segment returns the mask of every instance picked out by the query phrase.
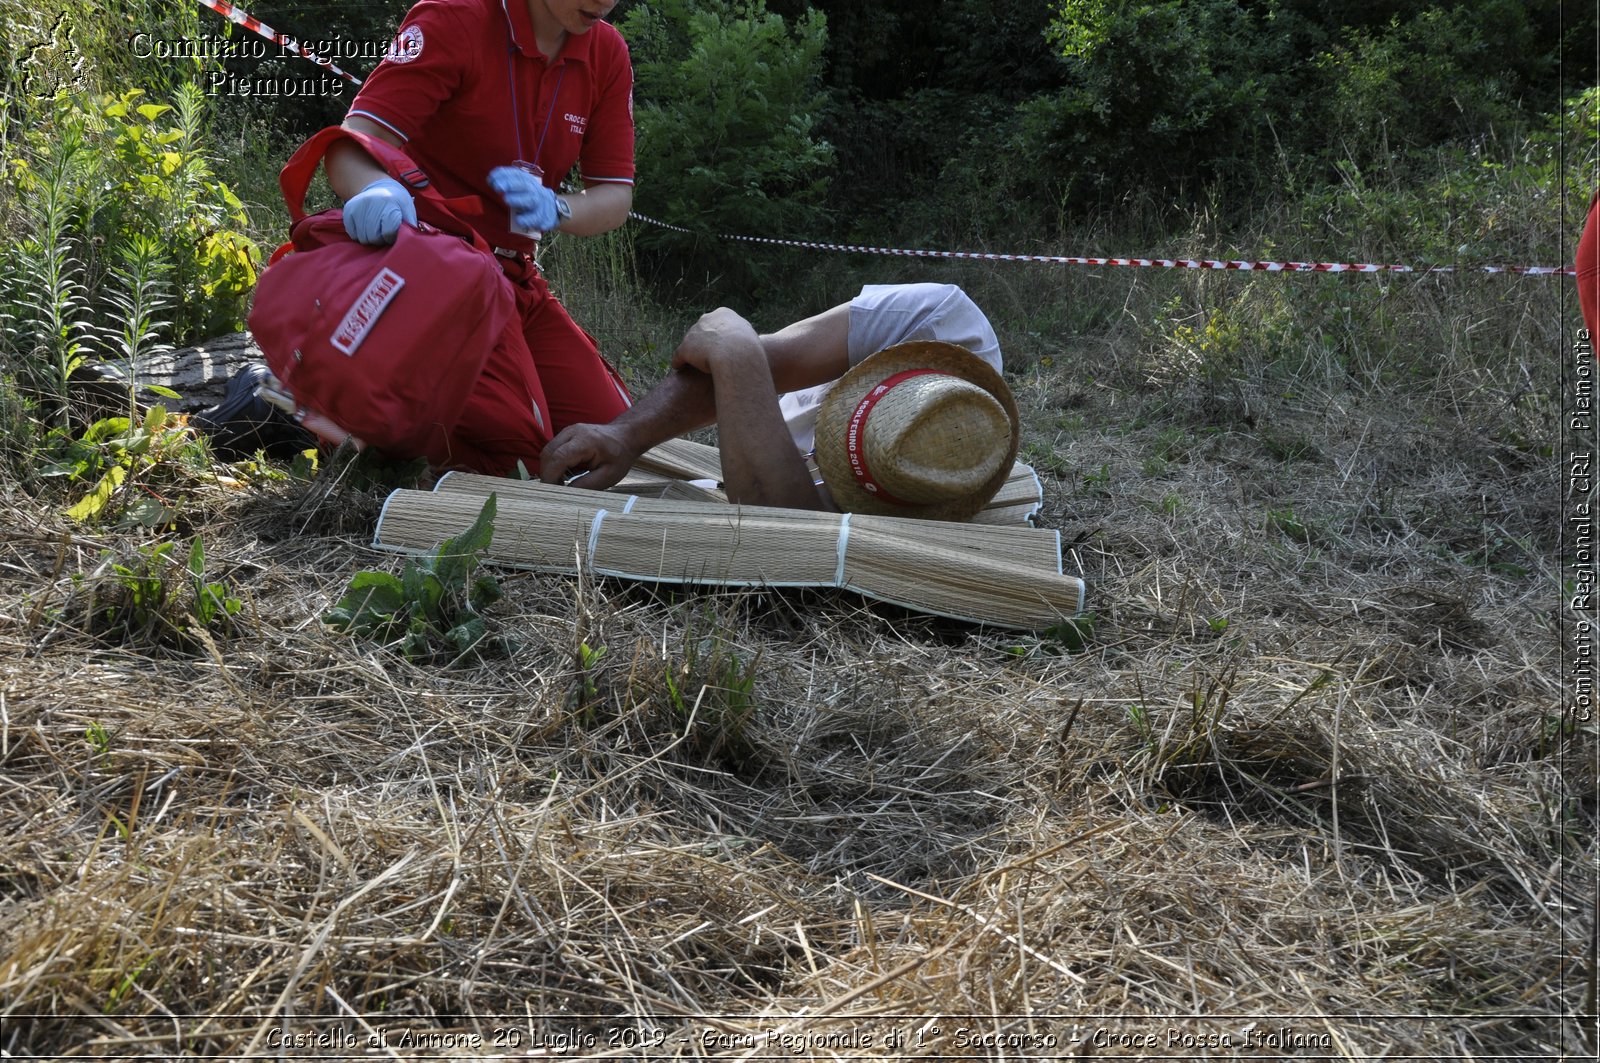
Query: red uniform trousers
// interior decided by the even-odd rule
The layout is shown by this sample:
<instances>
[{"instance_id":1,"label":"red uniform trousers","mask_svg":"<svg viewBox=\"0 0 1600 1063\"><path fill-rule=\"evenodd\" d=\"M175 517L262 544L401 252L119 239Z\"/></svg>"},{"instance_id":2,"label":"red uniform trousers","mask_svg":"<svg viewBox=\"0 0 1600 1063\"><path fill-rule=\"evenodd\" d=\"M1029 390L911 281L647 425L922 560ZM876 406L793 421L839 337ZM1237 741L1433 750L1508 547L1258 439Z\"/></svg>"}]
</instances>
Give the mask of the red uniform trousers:
<instances>
[{"instance_id":1,"label":"red uniform trousers","mask_svg":"<svg viewBox=\"0 0 1600 1063\"><path fill-rule=\"evenodd\" d=\"M428 458L433 467L502 475L514 474L519 460L530 475L537 476L541 449L562 429L574 423L609 423L631 405L631 398L620 375L600 356L595 340L575 323L551 292L529 255L500 259L516 295L519 314L507 327L489 357L457 424Z\"/></svg>"},{"instance_id":2,"label":"red uniform trousers","mask_svg":"<svg viewBox=\"0 0 1600 1063\"><path fill-rule=\"evenodd\" d=\"M1577 250L1576 265L1580 304L1584 321L1592 340L1600 340L1600 190L1592 199L1583 233Z\"/></svg>"}]
</instances>

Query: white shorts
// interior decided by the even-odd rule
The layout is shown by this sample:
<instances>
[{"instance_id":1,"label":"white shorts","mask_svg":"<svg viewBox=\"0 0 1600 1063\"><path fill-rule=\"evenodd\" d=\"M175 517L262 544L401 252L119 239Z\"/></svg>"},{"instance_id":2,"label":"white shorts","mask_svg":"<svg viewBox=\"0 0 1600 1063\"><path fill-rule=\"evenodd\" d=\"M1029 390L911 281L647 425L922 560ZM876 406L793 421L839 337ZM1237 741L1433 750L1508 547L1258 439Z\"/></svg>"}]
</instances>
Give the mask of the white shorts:
<instances>
[{"instance_id":1,"label":"white shorts","mask_svg":"<svg viewBox=\"0 0 1600 1063\"><path fill-rule=\"evenodd\" d=\"M851 368L878 351L898 343L913 340L937 340L962 345L1000 372L1001 356L998 339L987 317L958 286L951 284L917 283L897 285L867 285L850 304L848 336L848 361ZM816 413L832 382L804 390L780 395L780 407L789 430L801 452L809 453L813 448Z\"/></svg>"}]
</instances>

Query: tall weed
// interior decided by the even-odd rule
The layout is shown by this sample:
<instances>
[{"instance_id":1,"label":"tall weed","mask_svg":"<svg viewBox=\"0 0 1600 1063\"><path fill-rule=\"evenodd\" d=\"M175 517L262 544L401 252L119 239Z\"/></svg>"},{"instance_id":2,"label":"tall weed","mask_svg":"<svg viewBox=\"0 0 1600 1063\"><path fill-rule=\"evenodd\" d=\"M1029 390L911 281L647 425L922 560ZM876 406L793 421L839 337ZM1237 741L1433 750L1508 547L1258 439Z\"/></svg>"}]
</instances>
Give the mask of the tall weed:
<instances>
[{"instance_id":1,"label":"tall weed","mask_svg":"<svg viewBox=\"0 0 1600 1063\"><path fill-rule=\"evenodd\" d=\"M122 300L115 273L135 256L146 277L170 286L163 335L174 342L189 342L241 327L259 258L241 202L215 175L204 153L204 104L198 88L184 84L169 104L145 101L143 90L131 89L115 96L57 98L39 112L46 119L26 134L4 177L16 207L6 223L22 231L18 254L0 261L0 297L5 300L4 354L19 379L45 402L51 418L59 423L65 415L67 382L81 362L95 357L127 361L156 338L148 305L133 308ZM130 320L126 314L137 309L143 320Z\"/></svg>"},{"instance_id":2,"label":"tall weed","mask_svg":"<svg viewBox=\"0 0 1600 1063\"><path fill-rule=\"evenodd\" d=\"M85 265L81 260L76 190L89 184L83 176L96 165L81 122L64 120L57 126L54 138L34 169L19 160L11 169L29 194L20 197L19 220L25 234L12 256L0 261L0 294L6 301L4 341L7 354L23 384L44 402L50 419L65 423L67 381L84 359L87 340L91 335Z\"/></svg>"}]
</instances>

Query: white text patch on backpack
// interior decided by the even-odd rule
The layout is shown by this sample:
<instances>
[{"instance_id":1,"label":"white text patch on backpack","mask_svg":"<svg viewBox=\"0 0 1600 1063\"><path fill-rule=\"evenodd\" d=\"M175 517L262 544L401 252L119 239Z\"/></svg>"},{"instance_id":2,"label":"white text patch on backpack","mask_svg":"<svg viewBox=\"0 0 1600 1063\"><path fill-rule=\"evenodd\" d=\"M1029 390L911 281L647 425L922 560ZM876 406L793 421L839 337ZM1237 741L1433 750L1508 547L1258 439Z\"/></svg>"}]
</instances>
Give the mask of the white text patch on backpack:
<instances>
[{"instance_id":1,"label":"white text patch on backpack","mask_svg":"<svg viewBox=\"0 0 1600 1063\"><path fill-rule=\"evenodd\" d=\"M388 267L384 267L373 278L354 302L351 308L330 338L331 345L348 356L353 355L381 314L405 283L405 279Z\"/></svg>"}]
</instances>

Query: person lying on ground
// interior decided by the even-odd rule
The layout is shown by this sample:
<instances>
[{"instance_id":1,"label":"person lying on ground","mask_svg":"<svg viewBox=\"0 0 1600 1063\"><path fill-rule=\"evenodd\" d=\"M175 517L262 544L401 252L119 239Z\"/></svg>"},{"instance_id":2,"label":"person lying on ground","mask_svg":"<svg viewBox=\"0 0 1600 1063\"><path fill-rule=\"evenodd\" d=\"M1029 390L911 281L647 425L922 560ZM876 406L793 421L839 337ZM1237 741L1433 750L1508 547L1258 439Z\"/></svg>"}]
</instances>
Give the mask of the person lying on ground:
<instances>
[{"instance_id":1,"label":"person lying on ground","mask_svg":"<svg viewBox=\"0 0 1600 1063\"><path fill-rule=\"evenodd\" d=\"M998 373L1002 365L1000 345L988 318L958 285L913 283L864 286L853 300L758 337L787 430L800 454L811 451L818 411L836 380L878 350L911 340L936 340L964 347ZM575 424L557 434L541 455L540 474L542 480L604 490L620 481L643 452L665 441L719 420L711 376L686 365L673 371L631 408L608 423Z\"/></svg>"},{"instance_id":2,"label":"person lying on ground","mask_svg":"<svg viewBox=\"0 0 1600 1063\"><path fill-rule=\"evenodd\" d=\"M814 407L808 394L778 396L774 366L784 364L785 342L806 337L785 367L792 371L813 355L823 363L816 371L838 370L848 358L848 338L838 334L841 323L848 325L850 304L788 329L776 343L759 335L746 319L724 307L705 315L691 328L672 357L671 372L709 380L717 423L724 485L731 502L788 508L862 511L926 519L965 520L981 510L1008 478L1018 448L1018 415L1010 392L994 366L962 347L937 340L901 340L859 361L827 386ZM797 433L812 443L819 475L814 476L796 443ZM917 293L924 300L936 293L959 310L965 297L957 292ZM617 439L613 431L573 432L573 438ZM563 458L547 454L546 479ZM572 481L582 486L592 473Z\"/></svg>"},{"instance_id":3,"label":"person lying on ground","mask_svg":"<svg viewBox=\"0 0 1600 1063\"><path fill-rule=\"evenodd\" d=\"M778 400L780 415L797 455L810 453L819 411L837 379L876 351L912 340L935 340L961 345L998 373L1002 362L998 339L987 317L957 285L915 283L866 286L850 301L758 338ZM600 489L617 484L642 452L679 434L714 423L718 411L713 376L687 364L674 370L632 410L608 423L579 423L560 433L545 449L540 468L544 480ZM317 443L286 415L260 397L261 385L269 379L266 366L252 365L236 374L222 403L196 415L195 423L209 435L220 456L245 457L264 446L271 453L295 453ZM723 393L736 392L724 382Z\"/></svg>"}]
</instances>

